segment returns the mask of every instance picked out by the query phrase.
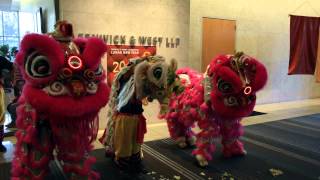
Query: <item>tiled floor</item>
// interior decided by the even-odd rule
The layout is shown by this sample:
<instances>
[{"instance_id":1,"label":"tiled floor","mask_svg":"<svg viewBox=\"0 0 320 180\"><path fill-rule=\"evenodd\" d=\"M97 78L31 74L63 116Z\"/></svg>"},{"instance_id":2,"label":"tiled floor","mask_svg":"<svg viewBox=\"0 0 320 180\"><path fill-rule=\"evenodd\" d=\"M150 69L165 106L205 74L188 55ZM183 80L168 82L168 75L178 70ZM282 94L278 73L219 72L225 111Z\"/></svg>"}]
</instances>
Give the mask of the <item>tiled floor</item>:
<instances>
[{"instance_id":1,"label":"tiled floor","mask_svg":"<svg viewBox=\"0 0 320 180\"><path fill-rule=\"evenodd\" d=\"M311 114L320 113L320 99L309 99L311 100L296 101L281 103L270 104L258 105L255 108L256 111L265 112L268 114L263 115L247 117L243 123L245 126L255 124L279 120L287 118L302 116ZM169 136L166 123L164 121L157 118L158 109L158 105L155 103L151 103L145 107L145 115L147 119L147 129L148 131L145 137L145 141L150 141L165 138ZM7 153L0 153L0 163L5 162L11 161L13 156L14 145L16 141L14 137L8 137L4 139L4 143L8 149ZM95 143L95 148L102 148L102 146L97 140ZM99 132L98 137L102 135L103 131L102 128Z\"/></svg>"}]
</instances>

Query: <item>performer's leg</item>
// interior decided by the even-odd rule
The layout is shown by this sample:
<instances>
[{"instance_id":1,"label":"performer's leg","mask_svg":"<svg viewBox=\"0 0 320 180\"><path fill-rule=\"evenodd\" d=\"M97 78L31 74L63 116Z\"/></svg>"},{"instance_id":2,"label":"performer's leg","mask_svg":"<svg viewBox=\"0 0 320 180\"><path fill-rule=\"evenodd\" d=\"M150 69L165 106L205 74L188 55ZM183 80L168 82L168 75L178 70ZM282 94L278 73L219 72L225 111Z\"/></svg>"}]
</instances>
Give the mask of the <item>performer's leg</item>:
<instances>
[{"instance_id":1,"label":"performer's leg","mask_svg":"<svg viewBox=\"0 0 320 180\"><path fill-rule=\"evenodd\" d=\"M72 180L92 180L99 179L99 174L91 170L91 166L95 163L96 159L88 154L91 151L92 147L87 137L79 137L79 134L71 133L66 129L63 130L65 131L61 131L61 135L55 135L55 140L57 143L57 158L61 164L66 175Z\"/></svg>"},{"instance_id":2,"label":"performer's leg","mask_svg":"<svg viewBox=\"0 0 320 180\"><path fill-rule=\"evenodd\" d=\"M240 142L239 138L243 133L243 128L240 122L240 120L234 120L232 121L226 121L221 124L221 130L223 149L223 153L225 157L230 157L240 155L245 155L246 153L245 148L244 150L243 144L244 143Z\"/></svg>"},{"instance_id":3,"label":"performer's leg","mask_svg":"<svg viewBox=\"0 0 320 180\"><path fill-rule=\"evenodd\" d=\"M7 151L6 147L2 144L4 137L4 125L0 125L0 152L6 152Z\"/></svg>"},{"instance_id":4,"label":"performer's leg","mask_svg":"<svg viewBox=\"0 0 320 180\"><path fill-rule=\"evenodd\" d=\"M195 155L198 162L200 166L207 166L209 161L212 159L212 155L211 154L215 151L215 147L214 140L219 134L219 127L214 123L200 123L198 122L199 127L201 130L197 135L196 144L196 148L193 152L194 156Z\"/></svg>"},{"instance_id":5,"label":"performer's leg","mask_svg":"<svg viewBox=\"0 0 320 180\"><path fill-rule=\"evenodd\" d=\"M13 102L9 104L7 108L7 110L9 113L11 117L11 122L7 125L5 126L8 128L15 128L16 126L16 116L17 116L16 114L17 102Z\"/></svg>"},{"instance_id":6,"label":"performer's leg","mask_svg":"<svg viewBox=\"0 0 320 180\"><path fill-rule=\"evenodd\" d=\"M16 134L17 140L16 147L12 164L12 179L17 180L40 180L44 179L47 174L49 169L48 164L53 159L52 152L53 146L52 141L52 137L49 122L44 120L35 121L35 111L30 111L28 112L24 112L20 114L17 120L18 128L19 128Z\"/></svg>"},{"instance_id":7,"label":"performer's leg","mask_svg":"<svg viewBox=\"0 0 320 180\"><path fill-rule=\"evenodd\" d=\"M91 166L95 163L96 159L88 154L91 148L89 144L85 148L81 145L79 145L78 141L86 141L86 138L80 138L76 136L78 135L72 135L68 134L68 136L64 137L59 137L60 139L58 140L57 157L61 164L63 168L63 170L67 175L70 179L79 180L86 179L84 180L99 179L99 174L91 170Z\"/></svg>"},{"instance_id":8,"label":"performer's leg","mask_svg":"<svg viewBox=\"0 0 320 180\"><path fill-rule=\"evenodd\" d=\"M133 146L134 153L131 155L130 160L131 167L133 167L133 170L138 173L145 173L147 172L143 164L142 159L143 154L142 153L141 144L135 143L134 148Z\"/></svg>"},{"instance_id":9,"label":"performer's leg","mask_svg":"<svg viewBox=\"0 0 320 180\"><path fill-rule=\"evenodd\" d=\"M132 136L132 143L133 141L132 150L132 154L130 158L130 163L133 170L137 173L147 173L147 172L142 162L142 155L143 157L142 148L142 144L144 139L144 135L146 132L146 120L142 114L140 115L135 117L135 120L137 117L138 124L137 122L138 128L133 128L133 134L137 134L134 136Z\"/></svg>"},{"instance_id":10,"label":"performer's leg","mask_svg":"<svg viewBox=\"0 0 320 180\"><path fill-rule=\"evenodd\" d=\"M167 122L167 124L171 138L175 140L180 148L185 148L188 144L193 145L195 144L195 140L194 133L191 128L191 127L186 126L182 123L179 122L178 119L168 119Z\"/></svg>"},{"instance_id":11,"label":"performer's leg","mask_svg":"<svg viewBox=\"0 0 320 180\"><path fill-rule=\"evenodd\" d=\"M118 166L121 169L126 170L130 167L131 161L131 156L134 154L139 153L141 149L140 145L136 143L137 137L137 130L139 119L138 117L119 114L114 118L115 123L114 134L114 142L115 158L115 162Z\"/></svg>"}]
</instances>

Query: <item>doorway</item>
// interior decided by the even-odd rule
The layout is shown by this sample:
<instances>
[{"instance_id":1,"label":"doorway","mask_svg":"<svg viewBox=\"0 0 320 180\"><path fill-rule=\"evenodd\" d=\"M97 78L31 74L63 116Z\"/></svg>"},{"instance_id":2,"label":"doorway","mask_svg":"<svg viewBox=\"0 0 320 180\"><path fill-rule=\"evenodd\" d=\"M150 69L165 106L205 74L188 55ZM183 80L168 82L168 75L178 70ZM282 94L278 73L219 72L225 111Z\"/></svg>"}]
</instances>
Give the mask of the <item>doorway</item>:
<instances>
[{"instance_id":1,"label":"doorway","mask_svg":"<svg viewBox=\"0 0 320 180\"><path fill-rule=\"evenodd\" d=\"M203 27L202 42L202 72L205 72L207 66L213 58L220 54L231 54L235 53L235 41L236 25L236 21L234 20L219 19L213 18L204 17L203 20L203 24L202 29Z\"/></svg>"}]
</instances>

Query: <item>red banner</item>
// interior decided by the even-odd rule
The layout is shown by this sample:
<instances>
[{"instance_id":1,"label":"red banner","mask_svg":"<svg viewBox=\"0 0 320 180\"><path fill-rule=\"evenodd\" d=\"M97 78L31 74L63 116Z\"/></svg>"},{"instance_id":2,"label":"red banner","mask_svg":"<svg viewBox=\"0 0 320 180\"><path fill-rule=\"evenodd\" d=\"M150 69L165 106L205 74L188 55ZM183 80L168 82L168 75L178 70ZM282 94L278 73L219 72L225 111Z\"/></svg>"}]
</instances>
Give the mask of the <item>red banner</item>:
<instances>
[{"instance_id":1,"label":"red banner","mask_svg":"<svg viewBox=\"0 0 320 180\"><path fill-rule=\"evenodd\" d=\"M138 46L118 45L107 45L107 78L108 84L110 87L114 76L124 67L128 64L129 59L136 57L140 57L147 53L151 55L155 55L156 53L156 47L154 46Z\"/></svg>"}]
</instances>

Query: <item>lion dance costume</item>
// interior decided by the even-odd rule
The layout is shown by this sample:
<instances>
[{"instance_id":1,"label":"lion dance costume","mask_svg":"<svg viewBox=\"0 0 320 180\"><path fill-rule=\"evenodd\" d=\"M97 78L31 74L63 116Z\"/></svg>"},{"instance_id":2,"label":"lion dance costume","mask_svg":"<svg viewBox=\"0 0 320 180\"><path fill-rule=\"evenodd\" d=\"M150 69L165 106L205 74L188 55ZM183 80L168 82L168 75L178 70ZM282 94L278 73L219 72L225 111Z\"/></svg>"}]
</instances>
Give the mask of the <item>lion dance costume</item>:
<instances>
[{"instance_id":1,"label":"lion dance costume","mask_svg":"<svg viewBox=\"0 0 320 180\"><path fill-rule=\"evenodd\" d=\"M21 42L21 48L16 60L26 82L21 96L19 100L17 123L18 130L16 134L17 141L14 159L12 165L12 179L28 179L37 180L44 179L49 169L48 164L54 157L61 162L64 171L70 179L98 179L99 175L91 170L91 166L96 160L88 154L92 148L91 143L95 140L98 129L98 112L108 101L109 90L107 85L103 82L105 75L100 64L101 58L105 52L106 48L104 42L99 39L73 39L72 25L63 21L57 23L55 27L55 32L48 35L32 34L26 35Z\"/></svg>"},{"instance_id":2,"label":"lion dance costume","mask_svg":"<svg viewBox=\"0 0 320 180\"><path fill-rule=\"evenodd\" d=\"M146 130L146 120L143 115L143 109L142 105L148 100L164 98L167 86L168 72L175 72L170 69L176 68L176 62L172 60L170 66L166 63L164 58L160 56L147 56L141 58L131 59L129 64L118 73L113 82L112 89L108 106L109 107L107 127L103 136L100 140L106 147L107 153L115 156L115 162L121 170L125 170L132 169L138 172L141 172L141 148Z\"/></svg>"},{"instance_id":3,"label":"lion dance costume","mask_svg":"<svg viewBox=\"0 0 320 180\"><path fill-rule=\"evenodd\" d=\"M167 108L167 111L162 110L161 118L166 118L171 137L176 140L180 147L184 147L189 144L197 146L193 152L200 166L208 166L208 161L212 159L211 154L215 151L214 138L221 136L222 138L221 142L223 146L223 156L228 157L247 154L238 138L243 134L242 126L240 122L242 118L251 114L255 105L256 99L256 92L263 88L267 80L267 72L264 66L257 60L242 53L238 53L234 56L228 55L219 56L212 60L208 67L204 75L189 69L179 69L176 73L180 78L176 80L182 83L185 90L180 93L173 92L167 105L165 103L161 106ZM201 131L195 135L192 129L196 121Z\"/></svg>"}]
</instances>

